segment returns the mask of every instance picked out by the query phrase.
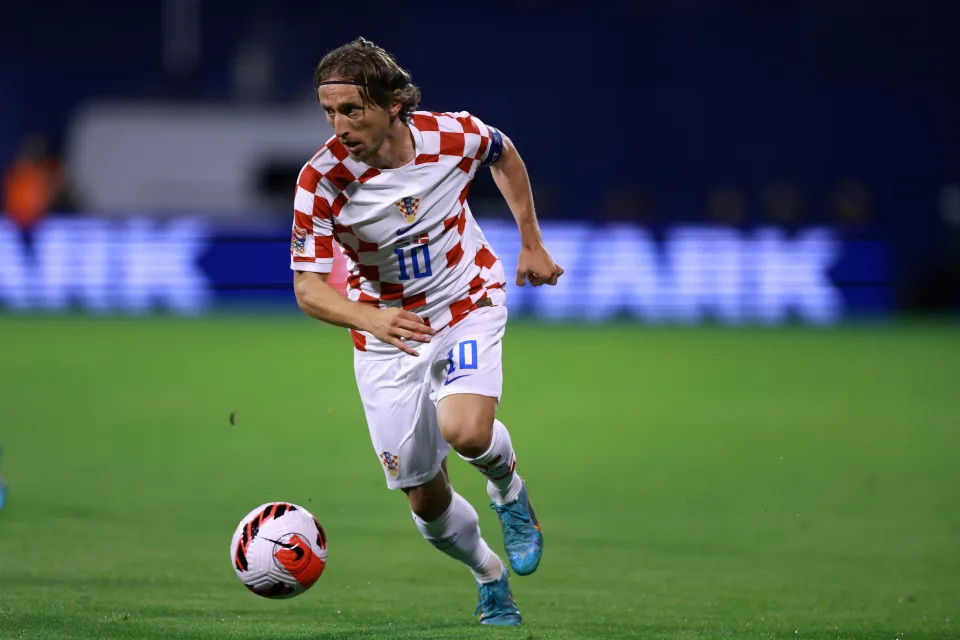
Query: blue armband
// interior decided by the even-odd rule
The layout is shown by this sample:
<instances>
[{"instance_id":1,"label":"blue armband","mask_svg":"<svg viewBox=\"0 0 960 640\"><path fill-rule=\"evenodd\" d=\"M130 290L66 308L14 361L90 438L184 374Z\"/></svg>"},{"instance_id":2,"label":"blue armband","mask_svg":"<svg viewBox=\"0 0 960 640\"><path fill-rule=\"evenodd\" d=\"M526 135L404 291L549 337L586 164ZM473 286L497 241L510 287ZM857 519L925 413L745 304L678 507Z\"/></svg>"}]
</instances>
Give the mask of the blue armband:
<instances>
[{"instance_id":1,"label":"blue armband","mask_svg":"<svg viewBox=\"0 0 960 640\"><path fill-rule=\"evenodd\" d=\"M503 147L503 141L502 134L496 128L488 126L491 136L491 145L487 155L486 160L481 163L481 166L489 166L497 162L502 153Z\"/></svg>"}]
</instances>

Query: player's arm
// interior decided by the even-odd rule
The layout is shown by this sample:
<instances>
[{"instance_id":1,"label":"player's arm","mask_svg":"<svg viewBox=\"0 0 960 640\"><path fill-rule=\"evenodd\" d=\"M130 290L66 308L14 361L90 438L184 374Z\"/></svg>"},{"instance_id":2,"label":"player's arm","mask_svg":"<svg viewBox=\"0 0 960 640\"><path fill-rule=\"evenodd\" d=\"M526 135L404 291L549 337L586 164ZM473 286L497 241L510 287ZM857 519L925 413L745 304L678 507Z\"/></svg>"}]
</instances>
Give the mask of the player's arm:
<instances>
[{"instance_id":1,"label":"player's arm","mask_svg":"<svg viewBox=\"0 0 960 640\"><path fill-rule=\"evenodd\" d=\"M349 300L327 283L329 274L309 271L294 271L294 289L298 305L306 315L333 325L366 331L372 334L382 341L392 344L410 355L419 356L418 352L403 343L401 339L408 339L418 342L428 343L436 332L426 325L420 317L399 307L395 308L381 309Z\"/></svg>"},{"instance_id":2,"label":"player's arm","mask_svg":"<svg viewBox=\"0 0 960 640\"><path fill-rule=\"evenodd\" d=\"M534 287L543 284L555 285L559 276L563 274L563 269L555 263L543 243L542 236L535 212L530 180L524 163L514 144L506 135L500 134L502 141L502 149L500 157L491 166L492 177L507 203L518 225L521 237L522 246L517 268L516 285L523 286L527 279Z\"/></svg>"},{"instance_id":3,"label":"player's arm","mask_svg":"<svg viewBox=\"0 0 960 640\"><path fill-rule=\"evenodd\" d=\"M294 289L298 305L305 314L311 317L337 326L361 330L366 323L365 313L374 309L349 300L328 284L329 274L306 271L294 271Z\"/></svg>"}]
</instances>

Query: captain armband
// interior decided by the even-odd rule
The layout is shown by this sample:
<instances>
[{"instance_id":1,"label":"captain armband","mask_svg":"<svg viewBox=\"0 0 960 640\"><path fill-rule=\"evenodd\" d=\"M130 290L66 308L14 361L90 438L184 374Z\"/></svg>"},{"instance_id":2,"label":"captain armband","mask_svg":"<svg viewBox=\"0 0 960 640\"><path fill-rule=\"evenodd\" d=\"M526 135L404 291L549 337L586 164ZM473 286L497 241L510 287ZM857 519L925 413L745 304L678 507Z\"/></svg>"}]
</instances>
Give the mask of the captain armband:
<instances>
[{"instance_id":1,"label":"captain armband","mask_svg":"<svg viewBox=\"0 0 960 640\"><path fill-rule=\"evenodd\" d=\"M503 150L503 137L499 130L493 127L488 126L491 141L490 144L486 159L480 165L486 167L495 164L499 159Z\"/></svg>"}]
</instances>

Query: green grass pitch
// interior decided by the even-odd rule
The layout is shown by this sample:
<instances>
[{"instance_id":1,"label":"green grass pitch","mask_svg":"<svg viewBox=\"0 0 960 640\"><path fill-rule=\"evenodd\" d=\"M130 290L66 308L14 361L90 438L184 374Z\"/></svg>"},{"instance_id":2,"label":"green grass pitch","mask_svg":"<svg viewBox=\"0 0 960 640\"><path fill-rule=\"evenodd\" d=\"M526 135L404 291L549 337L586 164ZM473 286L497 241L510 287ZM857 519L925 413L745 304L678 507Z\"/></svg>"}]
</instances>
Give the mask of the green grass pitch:
<instances>
[{"instance_id":1,"label":"green grass pitch","mask_svg":"<svg viewBox=\"0 0 960 640\"><path fill-rule=\"evenodd\" d=\"M477 594L469 572L429 546L414 528L402 494L386 491L379 462L370 446L352 373L352 346L346 332L287 316L192 319L0 318L0 468L11 487L7 505L0 513L0 638L381 639L806 638L946 639L960 637L960 329L942 324L806 329L653 328L627 325L588 327L511 323L505 341L505 393L499 415L508 426L545 533L545 557L536 575L511 580L525 623L520 629L484 629L471 615ZM328 570L310 592L289 601L267 601L250 594L234 577L227 552L233 528L249 509L270 500L290 500L311 509L326 528L330 544ZM502 539L478 474L459 459L451 459L452 482L479 510L483 532L493 547L502 551Z\"/></svg>"}]
</instances>

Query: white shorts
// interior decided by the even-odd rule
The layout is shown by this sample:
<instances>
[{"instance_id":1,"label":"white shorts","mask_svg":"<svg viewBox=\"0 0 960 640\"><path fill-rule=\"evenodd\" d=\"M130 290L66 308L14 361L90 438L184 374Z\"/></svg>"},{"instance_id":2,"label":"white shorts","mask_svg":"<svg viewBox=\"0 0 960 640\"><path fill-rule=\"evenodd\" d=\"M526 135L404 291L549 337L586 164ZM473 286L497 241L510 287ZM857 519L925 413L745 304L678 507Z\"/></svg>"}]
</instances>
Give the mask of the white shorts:
<instances>
[{"instance_id":1,"label":"white shorts","mask_svg":"<svg viewBox=\"0 0 960 640\"><path fill-rule=\"evenodd\" d=\"M439 431L436 407L441 399L451 394L468 393L500 398L502 390L502 341L507 319L507 307L495 306L475 310L457 324L438 333L430 344L419 344L419 358L407 354L387 355L355 351L355 372L372 442L385 474L387 486L391 489L409 488L424 484L435 476L451 448Z\"/></svg>"}]
</instances>

